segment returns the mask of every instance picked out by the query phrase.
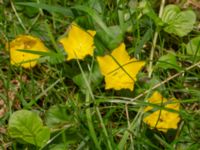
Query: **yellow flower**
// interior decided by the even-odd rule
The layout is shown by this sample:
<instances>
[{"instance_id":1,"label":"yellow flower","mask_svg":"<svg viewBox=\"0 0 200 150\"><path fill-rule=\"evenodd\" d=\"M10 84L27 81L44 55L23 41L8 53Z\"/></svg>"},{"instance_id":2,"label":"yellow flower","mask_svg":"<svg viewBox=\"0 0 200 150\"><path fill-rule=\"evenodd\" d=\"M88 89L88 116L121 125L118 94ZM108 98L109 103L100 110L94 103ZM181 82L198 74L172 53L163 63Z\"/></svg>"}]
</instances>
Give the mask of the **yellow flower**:
<instances>
[{"instance_id":1,"label":"yellow flower","mask_svg":"<svg viewBox=\"0 0 200 150\"><path fill-rule=\"evenodd\" d=\"M29 68L33 67L37 64L37 60L40 56L41 55L29 53L18 51L19 50L28 50L45 52L48 51L48 50L42 42L41 40L35 37L28 35L21 35L19 36L8 44L8 47L10 51L10 60L12 65L21 66L25 68Z\"/></svg>"},{"instance_id":2,"label":"yellow flower","mask_svg":"<svg viewBox=\"0 0 200 150\"><path fill-rule=\"evenodd\" d=\"M116 90L124 89L128 89L133 90L134 88L134 83L136 80L136 76L139 71L145 64L145 62L141 61L136 60L138 59L132 58L132 60L126 51L124 42L121 45L112 51L111 55L107 55L103 57L97 57L97 60L99 64L101 72L105 77L106 89L110 89L112 88Z\"/></svg>"},{"instance_id":3,"label":"yellow flower","mask_svg":"<svg viewBox=\"0 0 200 150\"><path fill-rule=\"evenodd\" d=\"M96 31L92 31L92 30L85 31L79 27L79 26L74 23L73 22L68 31L67 36L64 37L59 40L60 42L63 46L67 54L68 55L67 60L76 59L84 59L85 57L85 56L89 55L93 56L94 48L95 48L94 43L94 37L96 33Z\"/></svg>"},{"instance_id":4,"label":"yellow flower","mask_svg":"<svg viewBox=\"0 0 200 150\"><path fill-rule=\"evenodd\" d=\"M151 114L146 116L143 120L146 124L147 124L152 128L156 128L160 131L167 132L168 129L177 129L178 122L180 121L180 118L178 113L172 112L162 109L156 108L151 107L153 106L147 106L144 110L145 112L149 111L153 111ZM173 98L169 101L165 98L158 92L156 92L158 91L154 92L152 96L148 99L148 102L161 106L162 106L165 108L174 110L178 111L180 106L180 104L177 99ZM156 109L156 111L153 110Z\"/></svg>"}]
</instances>

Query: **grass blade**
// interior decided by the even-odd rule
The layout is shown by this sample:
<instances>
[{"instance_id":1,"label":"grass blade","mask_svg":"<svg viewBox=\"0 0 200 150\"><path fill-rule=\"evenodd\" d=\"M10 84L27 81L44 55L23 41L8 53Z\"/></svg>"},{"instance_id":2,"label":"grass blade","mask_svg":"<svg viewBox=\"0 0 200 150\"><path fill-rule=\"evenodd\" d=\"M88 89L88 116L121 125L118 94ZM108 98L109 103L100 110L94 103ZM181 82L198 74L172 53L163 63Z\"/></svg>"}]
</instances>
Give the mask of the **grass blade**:
<instances>
[{"instance_id":1,"label":"grass blade","mask_svg":"<svg viewBox=\"0 0 200 150\"><path fill-rule=\"evenodd\" d=\"M59 6L53 6L41 3L27 2L19 2L15 4L19 5L28 6L36 8L43 9L51 13L59 13L66 16L73 18L74 16L74 15L70 8L66 8Z\"/></svg>"}]
</instances>

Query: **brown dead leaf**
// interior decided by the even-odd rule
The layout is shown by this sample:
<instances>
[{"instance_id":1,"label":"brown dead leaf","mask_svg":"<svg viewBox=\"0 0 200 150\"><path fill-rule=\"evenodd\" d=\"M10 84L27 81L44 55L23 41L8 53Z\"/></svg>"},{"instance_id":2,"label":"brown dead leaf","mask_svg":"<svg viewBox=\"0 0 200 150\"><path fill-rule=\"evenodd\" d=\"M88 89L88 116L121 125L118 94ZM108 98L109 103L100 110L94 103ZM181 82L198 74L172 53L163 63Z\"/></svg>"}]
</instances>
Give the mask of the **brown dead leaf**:
<instances>
[{"instance_id":1,"label":"brown dead leaf","mask_svg":"<svg viewBox=\"0 0 200 150\"><path fill-rule=\"evenodd\" d=\"M7 111L6 105L5 104L3 100L1 98L0 101L0 118L2 118L5 114Z\"/></svg>"},{"instance_id":2,"label":"brown dead leaf","mask_svg":"<svg viewBox=\"0 0 200 150\"><path fill-rule=\"evenodd\" d=\"M14 109L21 109L21 105L19 100L17 98L17 93L19 92L21 84L21 82L25 82L25 84L28 80L26 75L24 75L20 77L19 76L14 79L10 81L10 86L9 86L10 88L9 89L5 89L3 82L4 81L0 81L0 92L6 96L7 98L3 100L4 99L0 99L0 118L2 118L8 110L8 109L6 105L5 100L7 101L8 100L11 105L12 105ZM21 80L18 80L19 79Z\"/></svg>"},{"instance_id":3,"label":"brown dead leaf","mask_svg":"<svg viewBox=\"0 0 200 150\"><path fill-rule=\"evenodd\" d=\"M0 127L0 134L6 134L6 130L7 132L6 128L2 127Z\"/></svg>"},{"instance_id":4,"label":"brown dead leaf","mask_svg":"<svg viewBox=\"0 0 200 150\"><path fill-rule=\"evenodd\" d=\"M187 3L187 4L192 6L196 8L196 9L200 9L200 2L199 2L195 0L188 0Z\"/></svg>"}]
</instances>

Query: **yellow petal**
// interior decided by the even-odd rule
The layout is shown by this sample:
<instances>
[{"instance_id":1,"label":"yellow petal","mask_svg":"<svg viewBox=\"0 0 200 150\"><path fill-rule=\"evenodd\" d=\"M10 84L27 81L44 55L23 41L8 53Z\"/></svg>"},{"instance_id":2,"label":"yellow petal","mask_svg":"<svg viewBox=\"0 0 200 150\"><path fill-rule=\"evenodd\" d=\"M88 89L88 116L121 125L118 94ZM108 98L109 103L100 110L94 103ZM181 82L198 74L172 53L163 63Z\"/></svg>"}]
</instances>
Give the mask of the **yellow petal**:
<instances>
[{"instance_id":1,"label":"yellow petal","mask_svg":"<svg viewBox=\"0 0 200 150\"><path fill-rule=\"evenodd\" d=\"M91 30L87 30L87 31L93 38L95 36L96 32L96 31Z\"/></svg>"},{"instance_id":2,"label":"yellow petal","mask_svg":"<svg viewBox=\"0 0 200 150\"><path fill-rule=\"evenodd\" d=\"M112 76L111 75L105 76L105 79L106 85L105 89L112 89L112 88L116 90L124 89L128 89L133 90L134 86L134 82L135 81L131 80L130 79L127 75L123 73L124 74L120 73L123 71L119 72L119 74L117 74L117 73Z\"/></svg>"},{"instance_id":3,"label":"yellow petal","mask_svg":"<svg viewBox=\"0 0 200 150\"><path fill-rule=\"evenodd\" d=\"M76 59L83 59L88 55L93 56L94 48L95 50L94 41L94 37L96 33L96 32L91 30L85 31L79 27L79 26L74 23L73 22L69 29L67 35L59 40L62 45L63 45L64 49L68 55L67 60Z\"/></svg>"},{"instance_id":4,"label":"yellow petal","mask_svg":"<svg viewBox=\"0 0 200 150\"><path fill-rule=\"evenodd\" d=\"M97 57L97 60L100 66L101 73L105 76L110 72L114 69L112 68L117 68L118 67L114 60L108 55L107 55L103 57Z\"/></svg>"},{"instance_id":5,"label":"yellow petal","mask_svg":"<svg viewBox=\"0 0 200 150\"><path fill-rule=\"evenodd\" d=\"M124 89L128 89L133 90L134 86L134 82L136 81L136 76L139 71L145 64L145 62L136 60L135 58L130 59L130 57L126 51L125 48L125 44L123 43L118 47L112 51L111 55L107 55L102 57L97 57L97 60L99 64L101 72L105 77L106 89L110 89L112 88L116 90Z\"/></svg>"},{"instance_id":6,"label":"yellow petal","mask_svg":"<svg viewBox=\"0 0 200 150\"><path fill-rule=\"evenodd\" d=\"M12 65L14 65L21 66L25 68L29 68L34 67L37 63L37 59L41 56L37 54L27 53L19 51L17 50L32 50L39 51L43 52L48 51L48 50L39 38L34 37L29 35L21 35L19 36L8 44L9 45L8 47L10 51L10 60Z\"/></svg>"},{"instance_id":7,"label":"yellow petal","mask_svg":"<svg viewBox=\"0 0 200 150\"><path fill-rule=\"evenodd\" d=\"M165 103L166 101L167 103L167 99L162 96L158 91L155 91L149 99L148 97L148 102L155 104L159 104L157 105L161 104L160 105ZM147 106L145 109L145 111L149 111L150 110L154 108L151 106Z\"/></svg>"},{"instance_id":8,"label":"yellow petal","mask_svg":"<svg viewBox=\"0 0 200 150\"><path fill-rule=\"evenodd\" d=\"M118 47L112 51L111 55L115 58L118 63L122 65L123 64L130 60L130 57L126 51L125 46L125 45L126 44L122 43L118 46L120 47Z\"/></svg>"},{"instance_id":9,"label":"yellow petal","mask_svg":"<svg viewBox=\"0 0 200 150\"><path fill-rule=\"evenodd\" d=\"M147 124L152 128L156 128L160 131L167 132L168 129L177 129L180 118L178 113L172 112L162 109L158 109L149 115L145 117L144 117L143 121ZM152 94L152 96L147 100L151 103L159 105L163 105L165 106L163 107L172 109L178 111L180 107L180 103L174 98L173 98L169 101L165 98L158 92L157 91ZM153 109L153 107L149 106L147 106L144 110L145 112L149 111ZM165 105L164 105L167 101L168 103ZM169 103L172 102L174 103Z\"/></svg>"},{"instance_id":10,"label":"yellow petal","mask_svg":"<svg viewBox=\"0 0 200 150\"><path fill-rule=\"evenodd\" d=\"M155 91L152 96L148 99L149 102L154 103L166 102L168 100L166 98L162 98L164 97L157 91Z\"/></svg>"}]
</instances>

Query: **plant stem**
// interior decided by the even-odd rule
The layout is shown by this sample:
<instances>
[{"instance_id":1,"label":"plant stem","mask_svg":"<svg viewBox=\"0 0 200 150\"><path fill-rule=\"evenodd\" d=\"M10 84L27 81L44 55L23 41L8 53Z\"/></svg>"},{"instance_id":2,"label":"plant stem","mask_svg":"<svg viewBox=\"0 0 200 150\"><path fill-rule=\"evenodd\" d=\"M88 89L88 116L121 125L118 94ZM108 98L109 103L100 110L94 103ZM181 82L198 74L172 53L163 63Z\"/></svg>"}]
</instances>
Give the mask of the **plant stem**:
<instances>
[{"instance_id":1,"label":"plant stem","mask_svg":"<svg viewBox=\"0 0 200 150\"><path fill-rule=\"evenodd\" d=\"M26 106L26 108L28 108L32 107L33 104L37 104L36 103L42 96L46 95L48 91L49 91L56 85L64 79L65 78L63 78L56 80L56 81L43 91L37 96L36 97L35 99L29 102Z\"/></svg>"},{"instance_id":2,"label":"plant stem","mask_svg":"<svg viewBox=\"0 0 200 150\"><path fill-rule=\"evenodd\" d=\"M127 129L124 133L118 145L118 149L121 150L125 149L124 148L125 143L126 145L127 140L129 137L129 136L134 129L136 125L137 120L140 118L141 118L142 112L143 107L142 109L141 107L133 121L129 124Z\"/></svg>"},{"instance_id":3,"label":"plant stem","mask_svg":"<svg viewBox=\"0 0 200 150\"><path fill-rule=\"evenodd\" d=\"M119 9L118 11L118 15L120 27L124 33L124 12L123 11ZM117 3L118 7L124 7L121 3L120 5L120 0L117 0Z\"/></svg>"},{"instance_id":4,"label":"plant stem","mask_svg":"<svg viewBox=\"0 0 200 150\"><path fill-rule=\"evenodd\" d=\"M14 5L12 1L13 0L10 1L11 5L11 6L19 22L23 29L24 29L25 33L28 33L28 31L22 21L18 14Z\"/></svg>"},{"instance_id":5,"label":"plant stem","mask_svg":"<svg viewBox=\"0 0 200 150\"><path fill-rule=\"evenodd\" d=\"M79 61L77 59L77 62L82 74L86 85L87 85L88 91L86 93L89 98L86 97L86 103L88 103L89 105L90 101L90 97L93 100L95 100L90 84L90 83L85 75L84 71L83 70ZM108 134L103 121L101 114L98 107L95 107L95 109L101 124L101 126L103 130L104 135L108 144L108 146L109 150L113 150L112 149L111 143L108 137ZM88 121L88 124L89 126L91 126L91 131L89 131L93 133L91 134L95 134L92 136L95 136L93 140L97 140L97 139L94 129L93 125L92 125L92 120L90 120L90 119L93 119L91 118L89 118L89 116L88 115L90 114L90 117L91 117L91 113L89 108L88 107L89 110L86 110L86 114L88 117L89 120L91 121L91 122ZM89 101L87 100L89 99ZM89 123L91 124L89 125L89 124ZM96 142L95 144L97 144Z\"/></svg>"},{"instance_id":6,"label":"plant stem","mask_svg":"<svg viewBox=\"0 0 200 150\"><path fill-rule=\"evenodd\" d=\"M130 122L129 114L128 109L128 104L126 104L125 107L127 120L128 127L129 129L131 125ZM133 150L134 150L134 143L132 134L130 134L130 149Z\"/></svg>"},{"instance_id":7,"label":"plant stem","mask_svg":"<svg viewBox=\"0 0 200 150\"><path fill-rule=\"evenodd\" d=\"M48 25L47 20L45 20L45 24L46 30L51 41L57 53L58 52L59 54L60 51L58 47L54 37L51 31L49 24Z\"/></svg>"},{"instance_id":8,"label":"plant stem","mask_svg":"<svg viewBox=\"0 0 200 150\"><path fill-rule=\"evenodd\" d=\"M171 80L179 76L183 73L190 70L191 69L195 67L200 65L200 61L188 67L184 70L180 71L179 73L175 74L174 75L169 77L165 80L157 84L151 88L140 94L134 98L130 100L132 102L144 96L144 95L157 88Z\"/></svg>"},{"instance_id":9,"label":"plant stem","mask_svg":"<svg viewBox=\"0 0 200 150\"><path fill-rule=\"evenodd\" d=\"M108 134L103 121L101 114L98 107L96 107L96 111L100 121L101 125L102 128L105 136L107 140L106 140L108 144L108 149L111 150L112 150L112 146L110 141L109 138Z\"/></svg>"},{"instance_id":10,"label":"plant stem","mask_svg":"<svg viewBox=\"0 0 200 150\"><path fill-rule=\"evenodd\" d=\"M154 34L154 36L151 49L150 56L150 60L148 70L148 77L150 78L152 74L153 70L153 59L156 45L159 32L157 30ZM163 12L163 11L165 4L165 0L162 0L161 3L160 7L159 16L161 19Z\"/></svg>"},{"instance_id":11,"label":"plant stem","mask_svg":"<svg viewBox=\"0 0 200 150\"><path fill-rule=\"evenodd\" d=\"M86 116L89 129L90 134L94 142L97 149L100 150L101 150L101 148L97 139L96 133L95 132L94 127L92 123L92 117L90 116L92 116L91 112L90 107L86 109ZM90 95L88 91L86 93L86 103L89 104L90 102Z\"/></svg>"}]
</instances>

